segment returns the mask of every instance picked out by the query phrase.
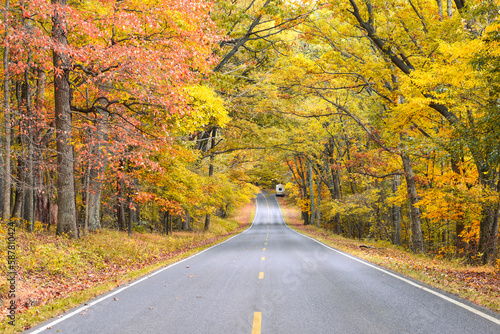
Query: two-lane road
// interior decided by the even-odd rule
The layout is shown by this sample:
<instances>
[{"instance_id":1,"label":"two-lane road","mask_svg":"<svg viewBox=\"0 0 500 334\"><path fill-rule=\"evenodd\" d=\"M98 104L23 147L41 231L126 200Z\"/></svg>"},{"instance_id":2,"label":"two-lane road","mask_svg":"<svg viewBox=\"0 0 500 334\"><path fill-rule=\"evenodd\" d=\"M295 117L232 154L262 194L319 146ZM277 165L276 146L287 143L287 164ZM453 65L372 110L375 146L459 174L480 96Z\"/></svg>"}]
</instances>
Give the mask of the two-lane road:
<instances>
[{"instance_id":1,"label":"two-lane road","mask_svg":"<svg viewBox=\"0 0 500 334\"><path fill-rule=\"evenodd\" d=\"M252 333L285 334L348 333L500 333L500 316L439 292L330 248L293 231L285 225L275 197L259 194L257 198L257 211L252 227L243 233L192 257L165 268L106 295L31 330L30 333L120 333L210 333L219 334Z\"/></svg>"}]
</instances>

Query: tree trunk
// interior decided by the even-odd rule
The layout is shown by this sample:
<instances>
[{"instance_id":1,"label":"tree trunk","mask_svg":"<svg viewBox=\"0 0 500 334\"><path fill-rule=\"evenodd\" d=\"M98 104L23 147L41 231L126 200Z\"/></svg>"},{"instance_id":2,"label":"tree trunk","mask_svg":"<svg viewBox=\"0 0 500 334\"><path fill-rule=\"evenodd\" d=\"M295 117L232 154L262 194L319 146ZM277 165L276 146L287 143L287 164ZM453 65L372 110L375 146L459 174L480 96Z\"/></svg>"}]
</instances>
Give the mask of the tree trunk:
<instances>
[{"instance_id":1,"label":"tree trunk","mask_svg":"<svg viewBox=\"0 0 500 334\"><path fill-rule=\"evenodd\" d=\"M2 170L0 170L0 217L3 217L4 194L5 178L5 172L2 168ZM3 153L0 148L0 166L5 166ZM3 145L3 141L2 139L2 143Z\"/></svg>"},{"instance_id":2,"label":"tree trunk","mask_svg":"<svg viewBox=\"0 0 500 334\"><path fill-rule=\"evenodd\" d=\"M437 0L438 10L440 21L443 21L443 7L442 0Z\"/></svg>"},{"instance_id":3,"label":"tree trunk","mask_svg":"<svg viewBox=\"0 0 500 334\"><path fill-rule=\"evenodd\" d=\"M168 228L170 232L170 235L174 234L173 233L173 215L171 214L169 214L168 221Z\"/></svg>"},{"instance_id":4,"label":"tree trunk","mask_svg":"<svg viewBox=\"0 0 500 334\"><path fill-rule=\"evenodd\" d=\"M117 179L117 204L116 202L117 219L119 230L124 231L126 227L125 206L125 184L123 175L118 174ZM123 173L124 164L122 159L120 159L120 172L118 173Z\"/></svg>"},{"instance_id":5,"label":"tree trunk","mask_svg":"<svg viewBox=\"0 0 500 334\"><path fill-rule=\"evenodd\" d=\"M341 196L340 180L340 176L338 172L338 171L331 170L333 186L333 191L332 198L335 200L340 200ZM334 219L334 225L333 229L336 234L341 235L342 233L342 227L339 212L334 215L333 221Z\"/></svg>"},{"instance_id":6,"label":"tree trunk","mask_svg":"<svg viewBox=\"0 0 500 334\"><path fill-rule=\"evenodd\" d=\"M49 202L47 188L44 187L42 154L39 148L35 147L33 155L33 179L35 198L35 220L37 220L48 225L50 214L48 202ZM38 118L41 114L43 110L43 105L45 97L46 75L43 70L38 70L37 77L35 108L35 113L34 117ZM34 126L35 124L34 133L35 143L40 147L42 147L46 145L53 132L49 127L48 131L42 139L42 133L45 127L37 126L38 122L34 119Z\"/></svg>"},{"instance_id":7,"label":"tree trunk","mask_svg":"<svg viewBox=\"0 0 500 334\"><path fill-rule=\"evenodd\" d=\"M17 176L15 196L14 203L11 215L16 221L20 221L23 216L23 211L22 211L25 199L25 192L26 188L24 184L25 184L25 180L26 172L25 174L26 167L25 162L25 158L20 156L17 162Z\"/></svg>"},{"instance_id":8,"label":"tree trunk","mask_svg":"<svg viewBox=\"0 0 500 334\"><path fill-rule=\"evenodd\" d=\"M397 205L393 205L392 208L392 214L394 231L393 238L393 244L397 245L401 245L401 207ZM396 174L393 178L392 189L393 194L396 194L400 185L400 176Z\"/></svg>"},{"instance_id":9,"label":"tree trunk","mask_svg":"<svg viewBox=\"0 0 500 334\"><path fill-rule=\"evenodd\" d=\"M181 218L182 224L182 230L191 230L191 224L190 226L191 217L188 211L186 209L184 212L184 217Z\"/></svg>"},{"instance_id":10,"label":"tree trunk","mask_svg":"<svg viewBox=\"0 0 500 334\"><path fill-rule=\"evenodd\" d=\"M21 220L22 214L22 210L24 202L25 195L24 188L18 187L15 192L15 197L12 214L12 218L17 222Z\"/></svg>"},{"instance_id":11,"label":"tree trunk","mask_svg":"<svg viewBox=\"0 0 500 334\"><path fill-rule=\"evenodd\" d=\"M210 156L209 172L208 174L209 178L212 178L214 173L214 156L213 152ZM210 148L212 151L215 145L216 128L215 128L211 130ZM210 229L211 217L210 213L209 215L208 213L205 217L204 231L208 231Z\"/></svg>"},{"instance_id":12,"label":"tree trunk","mask_svg":"<svg viewBox=\"0 0 500 334\"><path fill-rule=\"evenodd\" d=\"M10 51L8 43L5 43L3 56L4 78L4 102L3 100L5 129L4 140L4 176L3 199L4 199L3 206L3 212L2 217L5 224L9 221L11 212L10 203L11 181L11 166L10 162L11 152L11 136L10 103L10 80L9 57L9 53ZM5 0L5 14L4 18L5 26L5 40L7 40L9 36L9 27L8 13L10 9L10 0Z\"/></svg>"},{"instance_id":13,"label":"tree trunk","mask_svg":"<svg viewBox=\"0 0 500 334\"><path fill-rule=\"evenodd\" d=\"M467 246L467 243L462 239L461 234L465 227L464 221L461 217L455 221L456 244L455 246L456 248L456 254L459 255L463 254ZM452 171L458 176L462 176L462 171L459 164L461 159L455 156L454 158L453 156L450 162Z\"/></svg>"},{"instance_id":14,"label":"tree trunk","mask_svg":"<svg viewBox=\"0 0 500 334\"><path fill-rule=\"evenodd\" d=\"M131 208L129 206L128 211L129 211L128 220L128 236L131 237L133 233L133 229L134 219Z\"/></svg>"},{"instance_id":15,"label":"tree trunk","mask_svg":"<svg viewBox=\"0 0 500 334\"><path fill-rule=\"evenodd\" d=\"M322 183L320 177L318 177L317 184L317 190L318 196L317 194L316 211L316 225L319 229L321 226L321 211L320 209L322 197L321 199L322 185Z\"/></svg>"},{"instance_id":16,"label":"tree trunk","mask_svg":"<svg viewBox=\"0 0 500 334\"><path fill-rule=\"evenodd\" d=\"M163 216L164 231L167 236L169 231L168 222L170 218L170 213L167 211L166 210Z\"/></svg>"},{"instance_id":17,"label":"tree trunk","mask_svg":"<svg viewBox=\"0 0 500 334\"><path fill-rule=\"evenodd\" d=\"M100 215L100 209L103 180L103 176L108 162L105 154L102 149L106 140L107 132L108 113L102 112L96 120L96 131L90 139L94 144L92 145L90 155L92 160L89 164L89 168L87 172L89 176L88 195L86 206L88 206L88 227L90 231L95 231L101 228Z\"/></svg>"},{"instance_id":18,"label":"tree trunk","mask_svg":"<svg viewBox=\"0 0 500 334\"><path fill-rule=\"evenodd\" d=\"M72 143L72 117L70 108L71 98L69 75L71 64L70 55L62 51L68 47L66 18L63 10L66 6L66 0L51 0L52 5L58 5L54 10L52 32L52 37L57 44L59 49L53 51L53 64L56 71L54 75L54 88L56 131L57 167L57 203L58 207L57 230L58 235L66 234L73 238L78 238L78 233L76 221L77 217L74 172L74 149Z\"/></svg>"},{"instance_id":19,"label":"tree trunk","mask_svg":"<svg viewBox=\"0 0 500 334\"><path fill-rule=\"evenodd\" d=\"M483 217L480 223L479 249L479 253L481 253L481 259L483 264L494 264L496 259L498 243L499 221L499 205L500 204L496 203L489 206L483 207Z\"/></svg>"},{"instance_id":20,"label":"tree trunk","mask_svg":"<svg viewBox=\"0 0 500 334\"><path fill-rule=\"evenodd\" d=\"M406 153L402 153L401 157L403 164L407 186L407 191L410 203L411 226L412 238L412 250L416 253L422 253L424 249L423 244L423 240L421 226L421 217L420 209L416 205L419 200L416 187L416 184L410 158Z\"/></svg>"},{"instance_id":21,"label":"tree trunk","mask_svg":"<svg viewBox=\"0 0 500 334\"><path fill-rule=\"evenodd\" d=\"M128 221L128 233L129 237L131 237L133 232L133 228L134 224L137 224L137 204L133 202L131 197L130 194L134 192L134 189L130 189L130 190L127 195L127 201Z\"/></svg>"},{"instance_id":22,"label":"tree trunk","mask_svg":"<svg viewBox=\"0 0 500 334\"><path fill-rule=\"evenodd\" d=\"M316 216L315 199L314 189L313 176L313 172L312 163L309 161L307 162L308 166L308 178L309 188L310 206L311 218L309 224L314 225L315 223Z\"/></svg>"},{"instance_id":23,"label":"tree trunk","mask_svg":"<svg viewBox=\"0 0 500 334\"><path fill-rule=\"evenodd\" d=\"M33 167L34 145L33 116L30 79L29 75L31 71L29 64L28 67L25 71L25 85L24 101L26 112L26 117L22 122L24 130L22 136L25 137L24 143L28 148L26 161L25 180L25 194L24 217L26 221L28 231L34 231L34 225L35 221L34 212L34 182ZM28 59L27 63L31 64L31 51L28 54Z\"/></svg>"},{"instance_id":24,"label":"tree trunk","mask_svg":"<svg viewBox=\"0 0 500 334\"><path fill-rule=\"evenodd\" d=\"M307 172L306 168L303 163L301 158L297 156L294 156L296 169L296 174L300 177L296 177L296 182L300 185L302 192L302 198L306 201L310 200L309 199L308 195L307 176ZM307 211L302 211L301 215L304 222L304 225L309 225L310 223L310 217Z\"/></svg>"}]
</instances>

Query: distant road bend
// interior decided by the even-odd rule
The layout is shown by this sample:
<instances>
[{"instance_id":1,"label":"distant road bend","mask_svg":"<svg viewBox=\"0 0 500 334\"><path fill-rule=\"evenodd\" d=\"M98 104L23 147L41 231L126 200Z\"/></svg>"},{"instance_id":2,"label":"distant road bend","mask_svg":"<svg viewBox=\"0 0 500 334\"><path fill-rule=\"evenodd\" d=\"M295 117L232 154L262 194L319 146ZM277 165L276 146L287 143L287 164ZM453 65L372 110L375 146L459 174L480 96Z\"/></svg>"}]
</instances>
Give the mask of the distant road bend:
<instances>
[{"instance_id":1,"label":"distant road bend","mask_svg":"<svg viewBox=\"0 0 500 334\"><path fill-rule=\"evenodd\" d=\"M362 333L467 333L500 334L500 315L473 305L467 302L380 268L328 247L295 232L285 225L275 195L258 194L257 211L251 228L223 243L124 286L32 329L27 333L96 333L100 334L155 333L273 334Z\"/></svg>"}]
</instances>

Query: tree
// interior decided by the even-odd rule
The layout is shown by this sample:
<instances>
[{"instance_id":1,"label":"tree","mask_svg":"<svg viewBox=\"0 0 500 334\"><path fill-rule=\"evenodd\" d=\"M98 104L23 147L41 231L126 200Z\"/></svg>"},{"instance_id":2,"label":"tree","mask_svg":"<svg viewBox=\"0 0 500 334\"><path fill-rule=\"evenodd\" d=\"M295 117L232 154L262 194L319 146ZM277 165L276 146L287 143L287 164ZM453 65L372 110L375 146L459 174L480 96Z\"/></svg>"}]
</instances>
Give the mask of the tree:
<instances>
[{"instance_id":1,"label":"tree","mask_svg":"<svg viewBox=\"0 0 500 334\"><path fill-rule=\"evenodd\" d=\"M70 71L72 64L68 47L68 26L65 11L67 4L66 0L50 0L54 6L52 34L54 41L53 57L54 73L54 91L57 149L57 163L58 217L57 234L67 234L74 238L78 238L78 232L76 224L77 215L76 210L74 175L74 149L72 143L72 125L71 102L70 79Z\"/></svg>"},{"instance_id":2,"label":"tree","mask_svg":"<svg viewBox=\"0 0 500 334\"><path fill-rule=\"evenodd\" d=\"M11 189L10 168L11 140L10 108L10 80L9 53L10 49L8 41L9 41L10 21L9 17L10 1L6 0L4 8L5 39L5 43L3 55L3 67L4 71L3 80L3 98L4 118L5 130L3 148L4 146L4 154L3 158L4 164L3 176L4 186L2 190L3 194L3 203L2 218L5 223L10 219L10 193Z\"/></svg>"}]
</instances>

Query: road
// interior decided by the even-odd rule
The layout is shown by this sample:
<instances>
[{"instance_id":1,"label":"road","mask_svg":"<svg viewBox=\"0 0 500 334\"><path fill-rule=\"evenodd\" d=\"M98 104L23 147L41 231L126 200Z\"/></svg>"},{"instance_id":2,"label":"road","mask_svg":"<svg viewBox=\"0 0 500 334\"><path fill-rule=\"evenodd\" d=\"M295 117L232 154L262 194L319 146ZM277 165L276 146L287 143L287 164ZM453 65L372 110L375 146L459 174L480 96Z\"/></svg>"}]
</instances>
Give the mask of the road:
<instances>
[{"instance_id":1,"label":"road","mask_svg":"<svg viewBox=\"0 0 500 334\"><path fill-rule=\"evenodd\" d=\"M365 333L500 333L500 316L395 274L323 245L290 229L285 225L275 196L259 194L257 198L257 211L251 228L221 244L122 287L67 313L30 330L29 333L118 333L176 333L252 334L265 333L270 334Z\"/></svg>"}]
</instances>

